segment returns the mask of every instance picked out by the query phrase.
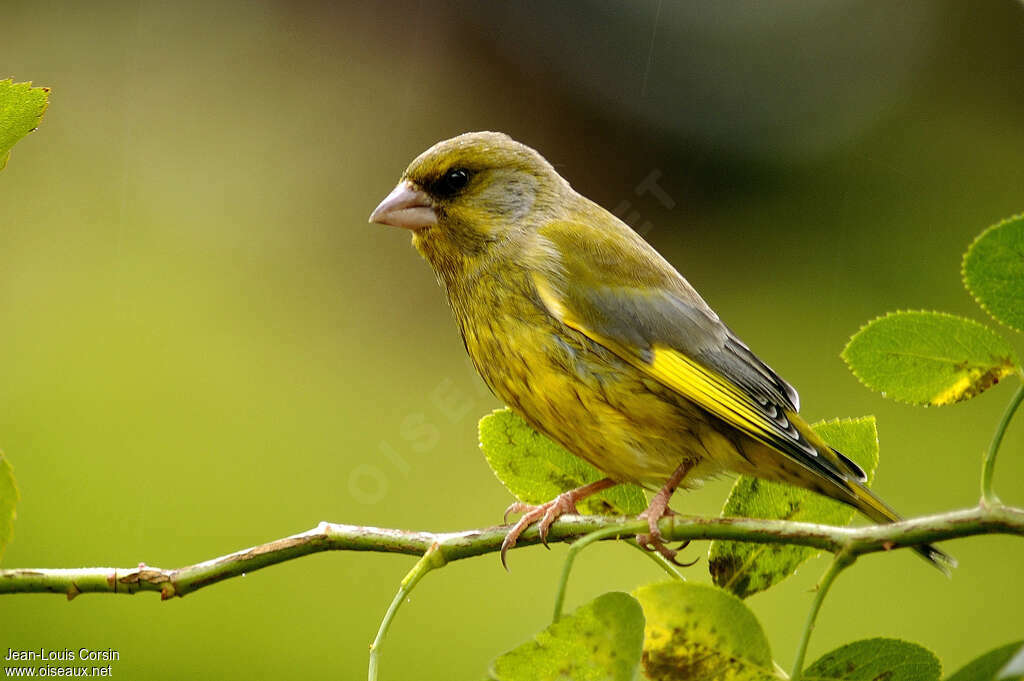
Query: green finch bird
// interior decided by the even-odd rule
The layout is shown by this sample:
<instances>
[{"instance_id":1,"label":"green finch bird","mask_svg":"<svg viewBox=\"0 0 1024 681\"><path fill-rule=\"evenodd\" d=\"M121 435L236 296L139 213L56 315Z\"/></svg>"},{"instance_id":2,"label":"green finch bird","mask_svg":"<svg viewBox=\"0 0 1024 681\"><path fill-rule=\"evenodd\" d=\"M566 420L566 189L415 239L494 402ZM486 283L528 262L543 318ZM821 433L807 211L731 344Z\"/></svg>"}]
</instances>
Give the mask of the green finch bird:
<instances>
[{"instance_id":1,"label":"green finch bird","mask_svg":"<svg viewBox=\"0 0 1024 681\"><path fill-rule=\"evenodd\" d=\"M627 225L574 190L538 152L497 132L466 133L435 145L411 162L395 189L374 210L369 221L410 229L414 246L434 269L458 324L467 352L488 387L532 426L601 470L607 478L565 493L540 506L512 505L524 514L508 534L502 548L502 560L527 526L538 521L542 538L559 514L575 512L575 502L618 483L635 483L657 491L644 515L651 530L637 540L674 560L657 527L675 490L728 471L801 486L853 506L874 521L890 523L901 518L865 486L866 475L858 465L825 443L798 414L798 393L761 360L726 326L683 276ZM916 550L944 570L953 560L930 545Z\"/></svg>"}]
</instances>

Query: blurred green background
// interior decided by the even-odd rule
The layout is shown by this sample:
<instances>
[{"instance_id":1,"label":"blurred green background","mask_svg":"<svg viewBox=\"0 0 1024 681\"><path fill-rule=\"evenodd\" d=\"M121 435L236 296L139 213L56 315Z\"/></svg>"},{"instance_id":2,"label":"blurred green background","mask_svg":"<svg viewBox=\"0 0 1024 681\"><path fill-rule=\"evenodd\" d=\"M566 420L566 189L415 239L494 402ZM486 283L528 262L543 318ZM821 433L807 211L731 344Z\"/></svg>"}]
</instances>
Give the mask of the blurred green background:
<instances>
[{"instance_id":1,"label":"blurred green background","mask_svg":"<svg viewBox=\"0 0 1024 681\"><path fill-rule=\"evenodd\" d=\"M86 3L4 0L0 74L54 88L40 131L18 144L0 180L0 445L14 465L23 496L5 567L181 566L309 528L321 520L415 529L454 530L494 524L510 499L476 449L476 418L499 405L472 372L437 285L402 231L367 224L366 217L414 156L437 140L468 130L499 129L537 148L584 194L627 216L762 357L799 388L808 419L877 414L881 440L880 494L908 515L965 506L976 502L981 455L1011 391L1002 385L968 404L929 410L893 404L861 387L837 356L849 336L871 317L898 308L937 308L984 319L959 282L960 255L979 230L1024 208L1024 8L1017 2L620 3L340 3L305 1ZM373 633L411 559L399 556L339 553L307 557L162 604L152 593L134 597L26 595L0 598L0 648L115 648L117 679L362 678ZM948 672L990 647L1021 637L1023 542L992 536L948 545L962 565L950 582L906 552L865 558L838 582L821 615L808 660L844 642L879 635L915 640L939 652ZM565 547L514 551L509 575L494 556L459 562L429 577L400 612L384 651L383 678L478 678L492 658L546 626ZM625 546L603 545L586 551L571 582L568 606L662 577L654 565ZM822 558L750 603L767 630L777 660L789 667ZM1012 426L996 473L1003 500L1024 504L1024 421ZM727 479L675 499L678 510L716 515L731 484ZM673 207L635 189L654 170ZM687 574L706 582L704 559Z\"/></svg>"}]
</instances>

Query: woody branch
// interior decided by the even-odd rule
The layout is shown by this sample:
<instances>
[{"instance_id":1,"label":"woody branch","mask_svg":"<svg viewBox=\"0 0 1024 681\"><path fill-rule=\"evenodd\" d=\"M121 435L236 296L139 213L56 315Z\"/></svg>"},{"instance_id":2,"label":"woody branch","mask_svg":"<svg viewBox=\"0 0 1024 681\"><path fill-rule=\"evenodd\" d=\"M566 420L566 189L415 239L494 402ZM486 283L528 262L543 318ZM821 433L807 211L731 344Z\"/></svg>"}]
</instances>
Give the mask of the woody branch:
<instances>
[{"instance_id":1,"label":"woody branch","mask_svg":"<svg viewBox=\"0 0 1024 681\"><path fill-rule=\"evenodd\" d=\"M142 564L129 568L0 569L0 594L23 593L61 593L70 599L82 593L109 593L132 594L141 591L160 592L162 600L185 595L215 583L320 551L365 551L422 555L436 545L434 560L441 563L498 552L508 528L500 526L456 532L441 533L323 523L308 531L178 569L163 569ZM1006 534L1024 536L1024 509L998 504L976 507L902 521L894 524L851 528L778 520L724 518L668 517L659 525L665 537L671 540L724 540L799 545L854 556L981 534ZM550 527L549 542L570 542L597 530L620 530L608 538L629 537L647 530L646 521L633 518L590 516L565 516ZM530 529L519 539L519 546L541 543L536 528Z\"/></svg>"}]
</instances>

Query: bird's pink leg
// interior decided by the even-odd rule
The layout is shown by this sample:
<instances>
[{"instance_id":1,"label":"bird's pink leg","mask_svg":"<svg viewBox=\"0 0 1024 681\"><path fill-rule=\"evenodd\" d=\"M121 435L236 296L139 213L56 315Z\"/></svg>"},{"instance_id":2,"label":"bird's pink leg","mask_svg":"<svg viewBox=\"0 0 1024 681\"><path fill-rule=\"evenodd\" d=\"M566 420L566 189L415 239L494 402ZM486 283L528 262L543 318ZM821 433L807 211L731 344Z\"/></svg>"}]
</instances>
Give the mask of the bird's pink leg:
<instances>
[{"instance_id":1,"label":"bird's pink leg","mask_svg":"<svg viewBox=\"0 0 1024 681\"><path fill-rule=\"evenodd\" d=\"M506 521L509 514L523 512L523 516L509 531L501 547L501 563L507 568L506 557L507 551L515 546L519 537L530 525L539 520L540 537L545 546L549 528L559 516L569 513L577 514L576 503L617 483L608 477L563 493L547 503L535 506L516 501L506 509L504 517Z\"/></svg>"},{"instance_id":2,"label":"bird's pink leg","mask_svg":"<svg viewBox=\"0 0 1024 681\"><path fill-rule=\"evenodd\" d=\"M655 550L671 562L679 566L688 567L692 565L697 561L689 563L679 563L675 557L679 551L667 547L658 525L661 518L675 513L667 506L674 492L691 467L692 463L684 461L676 469L661 490L655 494L646 510L639 517L647 519L650 531L646 534L637 535L636 540L641 546L648 550ZM690 542L686 542L679 549L683 548Z\"/></svg>"}]
</instances>

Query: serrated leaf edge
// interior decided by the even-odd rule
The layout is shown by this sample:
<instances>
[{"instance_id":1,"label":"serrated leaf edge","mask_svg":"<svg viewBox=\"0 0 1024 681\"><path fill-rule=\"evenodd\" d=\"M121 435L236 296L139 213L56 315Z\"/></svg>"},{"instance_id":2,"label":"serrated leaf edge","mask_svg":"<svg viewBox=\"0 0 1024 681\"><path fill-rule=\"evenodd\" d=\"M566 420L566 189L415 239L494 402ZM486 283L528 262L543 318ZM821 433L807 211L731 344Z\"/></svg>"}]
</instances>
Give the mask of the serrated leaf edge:
<instances>
[{"instance_id":1,"label":"serrated leaf edge","mask_svg":"<svg viewBox=\"0 0 1024 681\"><path fill-rule=\"evenodd\" d=\"M840 355L847 367L862 385L871 390L898 403L916 406L944 406L959 403L959 401L937 403L932 401L922 402L917 402L889 396L885 391L867 381L855 368L847 355L851 344L858 337L869 327L887 318L907 314L925 314L951 318L968 323L995 334L999 335L997 331L989 326L970 318L959 315L941 311L920 309L916 310L902 309L901 310L891 311L870 320L861 326L855 333L851 335ZM1020 361L1011 347L1010 359L1017 372L1021 371Z\"/></svg>"},{"instance_id":2,"label":"serrated leaf edge","mask_svg":"<svg viewBox=\"0 0 1024 681\"><path fill-rule=\"evenodd\" d=\"M0 171L4 170L8 162L15 145L30 134L36 130L47 110L49 105L49 96L52 88L43 86L33 86L33 81L14 82L13 77L8 78L0 80L0 86L9 85L13 88L17 86L24 86L24 90L28 91L33 90L38 90L44 93L43 102L42 106L38 114L38 119L35 126L25 135L15 141L14 145L0 156Z\"/></svg>"},{"instance_id":3,"label":"serrated leaf edge","mask_svg":"<svg viewBox=\"0 0 1024 681\"><path fill-rule=\"evenodd\" d=\"M0 85L23 86L25 90L39 90L45 93L47 96L44 101L44 111L49 102L49 98L48 96L53 90L47 86L34 86L32 81L28 81L14 82L13 77L9 77L0 81Z\"/></svg>"},{"instance_id":4,"label":"serrated leaf edge","mask_svg":"<svg viewBox=\"0 0 1024 681\"><path fill-rule=\"evenodd\" d=\"M967 273L967 261L974 248L978 243L982 239L991 232L1011 222L1018 220L1024 220L1024 212L1016 215L1006 218L995 224L990 226L977 235L967 248L961 260L961 279L971 298L993 319L1001 325L1009 329L1020 333L1024 333L1024 329L1015 326L999 318L979 297L972 288Z\"/></svg>"}]
</instances>

